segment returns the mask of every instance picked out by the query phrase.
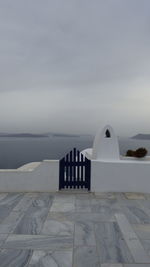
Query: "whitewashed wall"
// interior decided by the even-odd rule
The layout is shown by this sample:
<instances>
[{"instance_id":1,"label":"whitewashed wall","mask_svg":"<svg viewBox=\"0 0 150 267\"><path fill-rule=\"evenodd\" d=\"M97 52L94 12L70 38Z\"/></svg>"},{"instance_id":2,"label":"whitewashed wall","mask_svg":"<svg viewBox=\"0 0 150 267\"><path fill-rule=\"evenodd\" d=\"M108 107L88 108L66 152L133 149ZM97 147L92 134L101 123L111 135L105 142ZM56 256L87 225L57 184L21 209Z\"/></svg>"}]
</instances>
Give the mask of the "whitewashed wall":
<instances>
[{"instance_id":1,"label":"whitewashed wall","mask_svg":"<svg viewBox=\"0 0 150 267\"><path fill-rule=\"evenodd\" d=\"M92 152L92 156L91 158L94 160L118 160L120 159L119 146L118 139L112 127L108 125L106 125L101 131L101 128L98 130L94 140ZM110 135L110 136L108 139L106 136L106 131L109 131ZM90 152L91 154L91 151L89 151ZM88 151L87 152L88 154Z\"/></svg>"},{"instance_id":2,"label":"whitewashed wall","mask_svg":"<svg viewBox=\"0 0 150 267\"><path fill-rule=\"evenodd\" d=\"M91 160L91 192L137 192L150 193L150 161L145 161L135 160L133 163L133 160L104 161ZM16 170L0 170L0 192L55 192L59 190L59 160L46 160L40 163L24 166Z\"/></svg>"},{"instance_id":3,"label":"whitewashed wall","mask_svg":"<svg viewBox=\"0 0 150 267\"><path fill-rule=\"evenodd\" d=\"M91 165L91 191L96 192L135 192L150 193L150 162L138 161L133 162L128 160L124 161L123 160L106 162L104 161L96 161L92 160Z\"/></svg>"},{"instance_id":4,"label":"whitewashed wall","mask_svg":"<svg viewBox=\"0 0 150 267\"><path fill-rule=\"evenodd\" d=\"M26 168L19 169L13 170L0 170L0 192L44 192L49 191L53 192L58 191L59 185L59 161L57 160L45 160L34 169Z\"/></svg>"}]
</instances>

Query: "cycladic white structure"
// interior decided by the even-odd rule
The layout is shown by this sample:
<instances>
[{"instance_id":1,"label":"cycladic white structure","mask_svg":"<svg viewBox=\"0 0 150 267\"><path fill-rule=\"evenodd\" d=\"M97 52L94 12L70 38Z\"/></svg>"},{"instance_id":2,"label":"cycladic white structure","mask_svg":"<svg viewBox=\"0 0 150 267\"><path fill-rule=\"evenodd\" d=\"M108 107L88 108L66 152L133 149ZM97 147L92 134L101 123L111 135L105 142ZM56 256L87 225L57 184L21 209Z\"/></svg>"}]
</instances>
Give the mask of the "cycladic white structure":
<instances>
[{"instance_id":1,"label":"cycladic white structure","mask_svg":"<svg viewBox=\"0 0 150 267\"><path fill-rule=\"evenodd\" d=\"M99 129L94 140L93 148L92 153L92 159L95 160L118 160L120 159L119 146L118 139L112 127L108 125L104 127L103 130Z\"/></svg>"},{"instance_id":2,"label":"cycladic white structure","mask_svg":"<svg viewBox=\"0 0 150 267\"><path fill-rule=\"evenodd\" d=\"M119 149L118 139L114 131L111 126L107 125L103 129L99 129L94 140L93 148L86 149L80 153L84 154L87 158L91 159L91 192L133 192L150 193L150 158L149 156L144 159L129 158L120 156ZM59 160L43 160L45 161L27 164L15 170L0 170L0 192L46 192L48 191L55 192L59 190Z\"/></svg>"},{"instance_id":3,"label":"cycladic white structure","mask_svg":"<svg viewBox=\"0 0 150 267\"><path fill-rule=\"evenodd\" d=\"M81 153L83 154L89 159L93 160L106 161L111 161L120 160L120 156L118 139L112 127L108 125L106 125L103 129L101 128L98 130L94 140L93 147L93 148L86 149Z\"/></svg>"}]
</instances>

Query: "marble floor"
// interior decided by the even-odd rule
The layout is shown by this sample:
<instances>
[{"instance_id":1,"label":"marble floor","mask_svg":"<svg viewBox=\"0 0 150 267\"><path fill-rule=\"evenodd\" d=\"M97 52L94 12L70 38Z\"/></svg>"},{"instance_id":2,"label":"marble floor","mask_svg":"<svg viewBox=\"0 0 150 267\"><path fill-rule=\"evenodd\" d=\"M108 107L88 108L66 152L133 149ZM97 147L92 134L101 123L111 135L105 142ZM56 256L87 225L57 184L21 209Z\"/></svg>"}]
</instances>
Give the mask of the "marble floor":
<instances>
[{"instance_id":1,"label":"marble floor","mask_svg":"<svg viewBox=\"0 0 150 267\"><path fill-rule=\"evenodd\" d=\"M137 267L150 267L150 195L146 194L124 193L101 193L97 194L68 191L69 192L49 193L0 193L0 267L22 267L26 266L31 267Z\"/></svg>"}]
</instances>

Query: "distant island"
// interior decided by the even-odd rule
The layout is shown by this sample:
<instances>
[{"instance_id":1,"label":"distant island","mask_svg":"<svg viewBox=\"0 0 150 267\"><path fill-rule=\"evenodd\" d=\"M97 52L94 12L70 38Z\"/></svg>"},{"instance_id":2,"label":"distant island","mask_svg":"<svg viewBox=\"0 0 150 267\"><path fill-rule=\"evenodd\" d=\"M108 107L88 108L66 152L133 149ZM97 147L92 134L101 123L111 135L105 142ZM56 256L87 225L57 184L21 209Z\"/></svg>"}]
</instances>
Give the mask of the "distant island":
<instances>
[{"instance_id":1,"label":"distant island","mask_svg":"<svg viewBox=\"0 0 150 267\"><path fill-rule=\"evenodd\" d=\"M77 138L75 137L80 137L80 135L76 135L64 134L62 134L56 133L51 135L54 137L74 137Z\"/></svg>"},{"instance_id":2,"label":"distant island","mask_svg":"<svg viewBox=\"0 0 150 267\"><path fill-rule=\"evenodd\" d=\"M85 134L81 135L73 134L57 133L44 133L40 134L24 133L0 133L0 137L13 137L22 138L20 137L25 138L43 138L54 137L59 138L57 137L62 138L60 137L71 138L69 137L73 138L86 137L93 137L90 135L83 135Z\"/></svg>"},{"instance_id":3,"label":"distant island","mask_svg":"<svg viewBox=\"0 0 150 267\"><path fill-rule=\"evenodd\" d=\"M138 134L132 137L130 138L135 139L146 140L150 140L150 134Z\"/></svg>"},{"instance_id":4,"label":"distant island","mask_svg":"<svg viewBox=\"0 0 150 267\"><path fill-rule=\"evenodd\" d=\"M20 137L35 138L48 137L48 135L42 134L37 134L23 133L0 133L0 137Z\"/></svg>"}]
</instances>

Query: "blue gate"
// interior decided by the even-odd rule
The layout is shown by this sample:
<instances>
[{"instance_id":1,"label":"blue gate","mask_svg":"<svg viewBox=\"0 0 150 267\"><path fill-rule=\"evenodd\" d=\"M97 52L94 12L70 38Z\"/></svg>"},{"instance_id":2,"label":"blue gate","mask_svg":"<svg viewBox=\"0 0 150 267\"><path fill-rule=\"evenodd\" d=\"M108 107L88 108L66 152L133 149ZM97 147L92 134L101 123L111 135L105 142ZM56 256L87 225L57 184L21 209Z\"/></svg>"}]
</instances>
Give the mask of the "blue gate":
<instances>
[{"instance_id":1,"label":"blue gate","mask_svg":"<svg viewBox=\"0 0 150 267\"><path fill-rule=\"evenodd\" d=\"M59 190L64 189L71 189L69 188L76 189L85 189L90 190L91 176L91 161L89 160L75 148L73 150L68 153L65 157L60 160L59 165Z\"/></svg>"}]
</instances>

